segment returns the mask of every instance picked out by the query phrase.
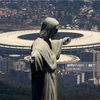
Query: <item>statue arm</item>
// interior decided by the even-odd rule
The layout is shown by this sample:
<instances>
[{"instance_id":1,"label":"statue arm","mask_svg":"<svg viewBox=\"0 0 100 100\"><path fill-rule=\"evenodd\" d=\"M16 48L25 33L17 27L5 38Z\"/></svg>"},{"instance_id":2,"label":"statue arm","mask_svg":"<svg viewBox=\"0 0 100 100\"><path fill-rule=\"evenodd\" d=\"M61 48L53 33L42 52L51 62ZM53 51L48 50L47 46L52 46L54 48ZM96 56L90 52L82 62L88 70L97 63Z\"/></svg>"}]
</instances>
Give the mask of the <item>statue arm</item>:
<instances>
[{"instance_id":1,"label":"statue arm","mask_svg":"<svg viewBox=\"0 0 100 100\"><path fill-rule=\"evenodd\" d=\"M69 37L65 37L65 38L58 40L53 40L53 44L51 45L53 45L53 49L56 55L56 59L59 59L62 47L62 45L66 45L70 43L71 42L71 38Z\"/></svg>"},{"instance_id":2,"label":"statue arm","mask_svg":"<svg viewBox=\"0 0 100 100\"><path fill-rule=\"evenodd\" d=\"M59 39L61 40L53 40L53 45L52 43L53 50L56 56L56 59L59 59L62 47L63 43L63 39Z\"/></svg>"}]
</instances>

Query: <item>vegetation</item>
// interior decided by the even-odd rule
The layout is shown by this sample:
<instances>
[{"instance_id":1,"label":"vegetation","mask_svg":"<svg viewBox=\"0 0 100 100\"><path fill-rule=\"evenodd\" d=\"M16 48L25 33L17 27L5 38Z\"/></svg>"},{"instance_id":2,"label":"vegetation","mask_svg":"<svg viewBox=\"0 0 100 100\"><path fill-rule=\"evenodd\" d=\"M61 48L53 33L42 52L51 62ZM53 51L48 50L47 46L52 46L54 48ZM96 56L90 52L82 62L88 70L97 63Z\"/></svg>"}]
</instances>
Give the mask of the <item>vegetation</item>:
<instances>
[{"instance_id":1,"label":"vegetation","mask_svg":"<svg viewBox=\"0 0 100 100\"><path fill-rule=\"evenodd\" d=\"M100 85L86 84L79 84L81 85L71 86L64 87L65 90L67 90L63 93L59 93L58 97L59 95L58 100L100 100Z\"/></svg>"},{"instance_id":2,"label":"vegetation","mask_svg":"<svg viewBox=\"0 0 100 100\"><path fill-rule=\"evenodd\" d=\"M83 84L79 84L81 85L71 86L62 87L63 89L61 90L67 90L63 92L64 91L60 91L60 93L58 93L58 100L100 100L100 85L96 86L97 85ZM29 88L21 88L20 86L20 88L12 86L2 82L0 82L0 100L31 100L31 89Z\"/></svg>"},{"instance_id":3,"label":"vegetation","mask_svg":"<svg viewBox=\"0 0 100 100\"><path fill-rule=\"evenodd\" d=\"M58 100L100 100L100 92L96 91L85 91L83 92L84 91L80 92L76 94L77 93L73 94L68 94L70 95L66 94L68 95L60 95Z\"/></svg>"},{"instance_id":4,"label":"vegetation","mask_svg":"<svg viewBox=\"0 0 100 100\"><path fill-rule=\"evenodd\" d=\"M31 89L19 88L11 86L5 83L0 82L0 100L31 100Z\"/></svg>"}]
</instances>

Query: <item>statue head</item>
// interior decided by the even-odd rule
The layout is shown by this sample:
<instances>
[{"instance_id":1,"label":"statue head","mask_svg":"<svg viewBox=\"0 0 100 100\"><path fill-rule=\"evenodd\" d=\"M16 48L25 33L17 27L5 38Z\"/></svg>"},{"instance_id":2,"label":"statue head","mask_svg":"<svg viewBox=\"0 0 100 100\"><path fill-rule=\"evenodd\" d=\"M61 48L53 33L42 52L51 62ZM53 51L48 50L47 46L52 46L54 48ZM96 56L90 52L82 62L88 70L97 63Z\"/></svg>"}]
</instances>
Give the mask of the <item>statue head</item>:
<instances>
[{"instance_id":1,"label":"statue head","mask_svg":"<svg viewBox=\"0 0 100 100\"><path fill-rule=\"evenodd\" d=\"M40 37L43 38L49 38L53 39L58 30L59 26L59 22L55 19L50 17L48 17L43 21L40 33Z\"/></svg>"}]
</instances>

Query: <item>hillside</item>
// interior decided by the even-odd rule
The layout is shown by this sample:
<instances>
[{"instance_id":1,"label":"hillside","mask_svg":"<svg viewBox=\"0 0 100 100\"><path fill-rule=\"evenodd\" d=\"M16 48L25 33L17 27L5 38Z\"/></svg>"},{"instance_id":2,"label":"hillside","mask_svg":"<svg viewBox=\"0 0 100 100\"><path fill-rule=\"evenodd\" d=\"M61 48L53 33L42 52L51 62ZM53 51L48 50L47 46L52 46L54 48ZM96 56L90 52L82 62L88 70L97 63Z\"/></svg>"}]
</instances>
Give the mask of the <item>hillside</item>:
<instances>
[{"instance_id":1,"label":"hillside","mask_svg":"<svg viewBox=\"0 0 100 100\"><path fill-rule=\"evenodd\" d=\"M98 85L99 86L94 85L84 84L79 84L81 85L71 86L61 87L63 91L64 90L63 92L59 91L58 96L58 100L100 100L100 86ZM19 86L18 85L17 83L16 85L12 83L14 83L14 82L9 79L6 80L5 80L7 77L4 79L2 79L0 78L0 100L31 100L31 88L27 88ZM1 77L4 78L4 77L5 76ZM9 82L7 82L8 80L9 80ZM10 81L11 81L11 85L10 82ZM1 81L2 80L2 83Z\"/></svg>"},{"instance_id":2,"label":"hillside","mask_svg":"<svg viewBox=\"0 0 100 100\"><path fill-rule=\"evenodd\" d=\"M1 82L9 84L16 87L27 87L25 85L19 82L15 79L13 79L8 75L4 74L0 74L0 80Z\"/></svg>"},{"instance_id":3,"label":"hillside","mask_svg":"<svg viewBox=\"0 0 100 100\"><path fill-rule=\"evenodd\" d=\"M0 82L0 100L31 100L31 89L20 88L13 86L10 85L6 83Z\"/></svg>"}]
</instances>

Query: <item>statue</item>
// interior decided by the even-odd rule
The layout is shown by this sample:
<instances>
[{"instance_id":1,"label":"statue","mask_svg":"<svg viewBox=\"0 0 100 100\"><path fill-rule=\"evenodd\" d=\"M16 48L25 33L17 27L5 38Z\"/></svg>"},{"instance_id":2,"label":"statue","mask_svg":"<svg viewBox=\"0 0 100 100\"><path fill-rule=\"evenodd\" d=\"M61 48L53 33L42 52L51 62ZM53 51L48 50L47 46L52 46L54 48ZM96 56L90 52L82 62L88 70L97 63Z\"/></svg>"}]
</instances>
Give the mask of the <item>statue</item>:
<instances>
[{"instance_id":1,"label":"statue","mask_svg":"<svg viewBox=\"0 0 100 100\"><path fill-rule=\"evenodd\" d=\"M56 60L59 59L60 53L61 53L61 49L62 45L64 45L68 44L71 40L69 37L65 37L64 39L57 40L53 40L57 32L59 27L59 23L56 19L49 17L47 17L43 22L39 36L33 43L31 49L31 68L32 84L32 100L57 100L57 65Z\"/></svg>"}]
</instances>

